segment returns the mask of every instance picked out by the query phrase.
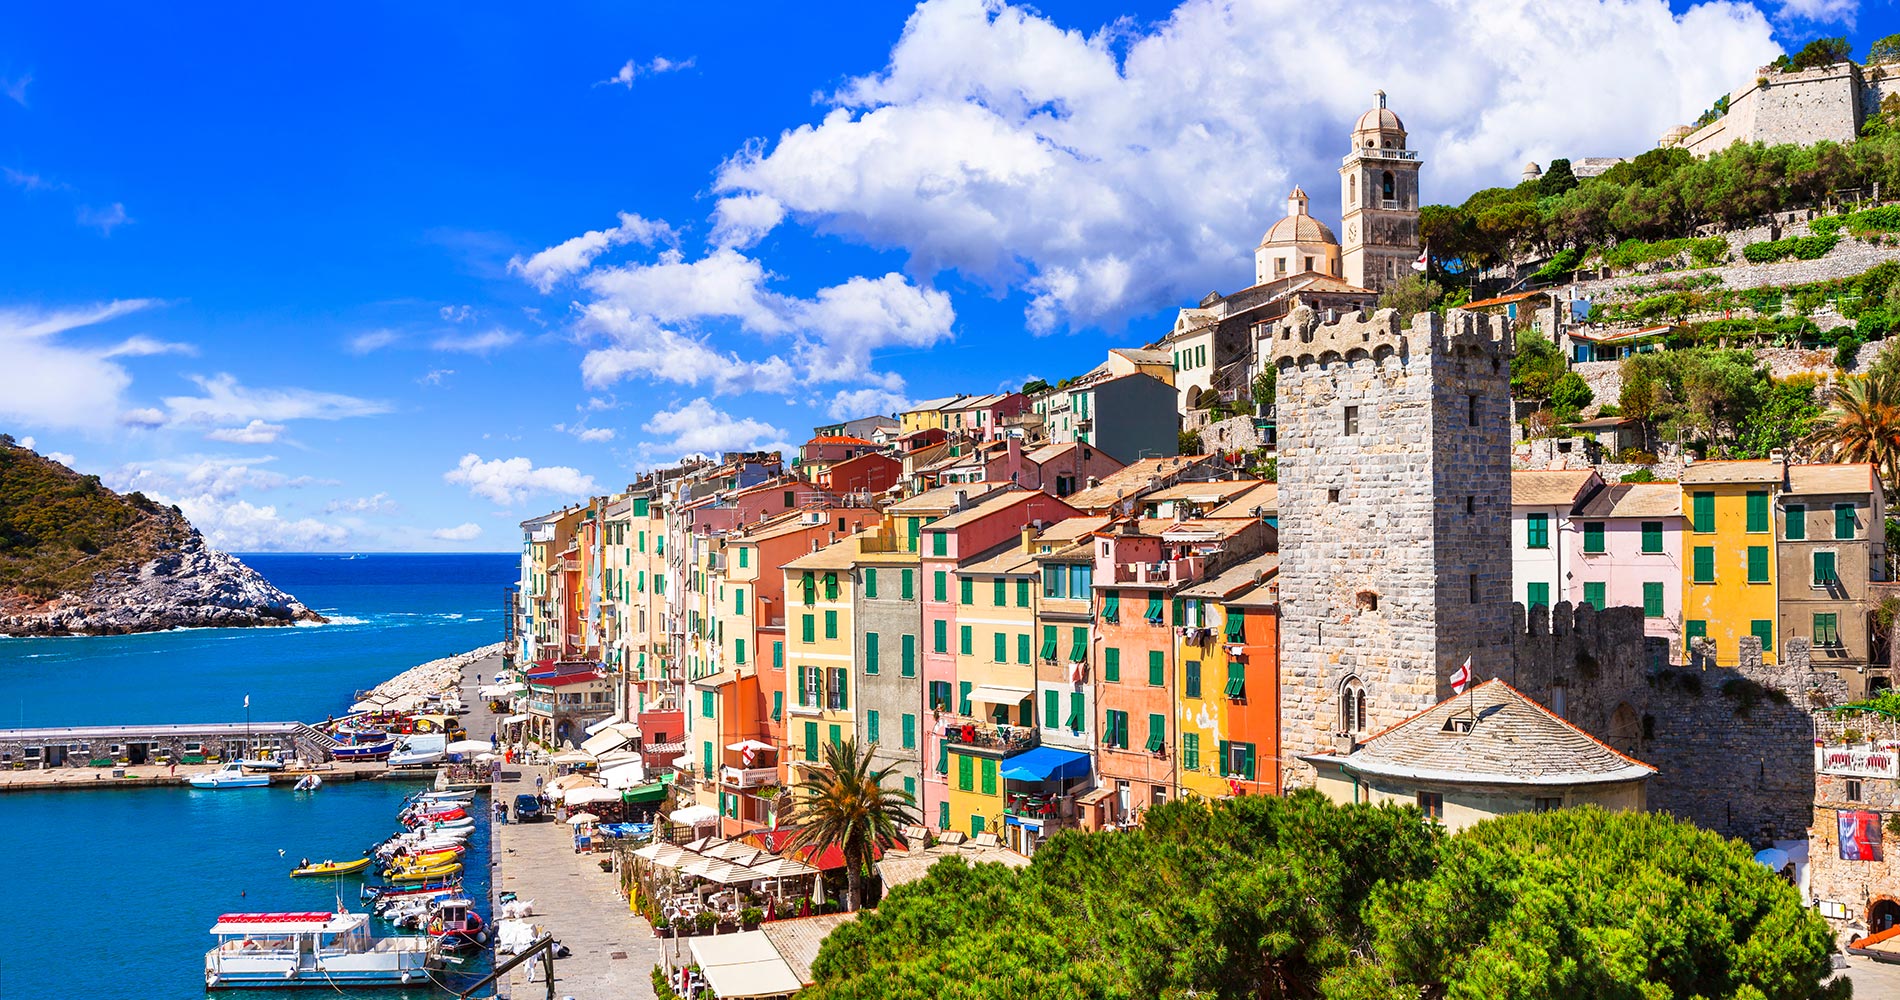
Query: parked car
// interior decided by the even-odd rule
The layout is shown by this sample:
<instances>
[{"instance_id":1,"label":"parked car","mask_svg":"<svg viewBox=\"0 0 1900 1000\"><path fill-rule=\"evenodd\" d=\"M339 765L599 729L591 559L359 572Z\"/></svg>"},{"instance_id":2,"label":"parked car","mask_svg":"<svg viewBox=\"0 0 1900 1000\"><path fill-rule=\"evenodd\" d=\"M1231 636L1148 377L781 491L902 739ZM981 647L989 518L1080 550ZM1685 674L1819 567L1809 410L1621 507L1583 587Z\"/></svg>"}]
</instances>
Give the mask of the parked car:
<instances>
[{"instance_id":1,"label":"parked car","mask_svg":"<svg viewBox=\"0 0 1900 1000\"><path fill-rule=\"evenodd\" d=\"M515 799L514 809L516 822L526 822L541 818L545 816L538 796L531 794L518 794Z\"/></svg>"}]
</instances>

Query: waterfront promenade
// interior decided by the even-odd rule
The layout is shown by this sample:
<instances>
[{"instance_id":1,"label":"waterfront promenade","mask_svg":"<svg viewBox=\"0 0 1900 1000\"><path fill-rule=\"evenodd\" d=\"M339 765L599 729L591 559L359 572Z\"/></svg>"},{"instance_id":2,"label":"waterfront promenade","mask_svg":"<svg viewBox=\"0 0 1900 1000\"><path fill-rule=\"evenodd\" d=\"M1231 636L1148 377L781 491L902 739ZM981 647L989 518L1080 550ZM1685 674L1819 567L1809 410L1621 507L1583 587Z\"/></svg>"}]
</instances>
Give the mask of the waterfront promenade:
<instances>
[{"instance_id":1,"label":"waterfront promenade","mask_svg":"<svg viewBox=\"0 0 1900 1000\"><path fill-rule=\"evenodd\" d=\"M571 952L555 961L556 996L571 996L583 1000L654 997L650 976L652 967L660 961L663 942L617 893L615 873L600 871L598 855L574 853L570 827L557 821L494 826L492 892L510 891L534 904L534 920ZM502 667L499 654L472 663L463 673L463 702L470 707L463 720L471 738L481 739L494 732L496 720L474 688ZM552 778L551 766L504 765L503 780L493 786L491 801L512 804L516 794L536 792L535 777ZM513 971L496 996L523 1000L546 995L546 983L529 980L530 971L539 976L539 963L527 963Z\"/></svg>"}]
</instances>

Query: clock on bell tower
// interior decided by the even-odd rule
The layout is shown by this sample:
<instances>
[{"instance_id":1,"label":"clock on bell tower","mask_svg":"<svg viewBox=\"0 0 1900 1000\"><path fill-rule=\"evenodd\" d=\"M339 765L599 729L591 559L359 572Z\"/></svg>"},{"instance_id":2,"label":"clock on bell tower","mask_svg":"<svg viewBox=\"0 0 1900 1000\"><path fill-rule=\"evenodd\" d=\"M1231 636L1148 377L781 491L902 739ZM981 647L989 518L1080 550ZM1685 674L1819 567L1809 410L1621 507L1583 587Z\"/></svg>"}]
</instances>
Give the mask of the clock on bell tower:
<instances>
[{"instance_id":1,"label":"clock on bell tower","mask_svg":"<svg viewBox=\"0 0 1900 1000\"><path fill-rule=\"evenodd\" d=\"M1343 278L1350 284L1377 291L1407 275L1419 252L1419 172L1422 162L1417 151L1406 148L1406 131L1399 117L1386 107L1386 95L1382 90L1375 93L1377 105L1360 117L1352 133L1350 151L1341 162L1342 221L1346 230L1342 250Z\"/></svg>"}]
</instances>

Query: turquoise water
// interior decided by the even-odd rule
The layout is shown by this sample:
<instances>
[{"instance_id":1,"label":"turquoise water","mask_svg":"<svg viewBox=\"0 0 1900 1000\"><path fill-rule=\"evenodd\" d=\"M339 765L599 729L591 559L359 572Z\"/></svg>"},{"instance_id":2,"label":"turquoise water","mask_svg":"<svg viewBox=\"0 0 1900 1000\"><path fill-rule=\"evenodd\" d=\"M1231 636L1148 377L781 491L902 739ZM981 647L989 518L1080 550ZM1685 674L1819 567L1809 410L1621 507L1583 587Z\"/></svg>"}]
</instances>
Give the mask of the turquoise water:
<instances>
[{"instance_id":1,"label":"turquoise water","mask_svg":"<svg viewBox=\"0 0 1900 1000\"><path fill-rule=\"evenodd\" d=\"M335 886L323 880L291 880L286 874L300 857L346 859L396 830L396 809L419 781L332 782L313 795L280 788L211 791L169 788L0 794L0 863L9 891L0 912L0 997L57 997L66 1000L116 1000L205 996L201 969L212 923L223 912L320 909L335 902ZM515 575L510 556L325 556L257 555L245 559L278 585L339 622L319 627L185 631L138 636L0 641L0 724L33 726L241 720L246 692L256 720L312 719L343 710L355 690L372 686L405 667L500 640L502 587ZM481 823L468 852L478 858L464 885L488 915L487 831ZM269 996L339 996L333 989L216 992L210 996L240 1000ZM446 994L382 989L344 994L394 999ZM359 877L340 881L346 905L357 910Z\"/></svg>"}]
</instances>

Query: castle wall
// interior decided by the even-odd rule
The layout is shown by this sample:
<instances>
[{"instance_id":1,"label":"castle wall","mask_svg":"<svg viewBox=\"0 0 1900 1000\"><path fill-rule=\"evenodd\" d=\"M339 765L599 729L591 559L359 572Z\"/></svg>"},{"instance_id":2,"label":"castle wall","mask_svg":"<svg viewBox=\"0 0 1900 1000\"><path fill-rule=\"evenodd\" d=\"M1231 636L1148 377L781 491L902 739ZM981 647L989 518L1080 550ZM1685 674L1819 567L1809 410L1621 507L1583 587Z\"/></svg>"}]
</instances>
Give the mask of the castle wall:
<instances>
[{"instance_id":1,"label":"castle wall","mask_svg":"<svg viewBox=\"0 0 1900 1000\"><path fill-rule=\"evenodd\" d=\"M1723 117L1683 137L1679 145L1702 158L1738 142L1749 143L1810 145L1825 140L1840 143L1853 142L1866 115L1897 82L1869 72L1864 79L1862 70L1850 61L1791 73L1769 72L1729 95L1728 111Z\"/></svg>"}]
</instances>

